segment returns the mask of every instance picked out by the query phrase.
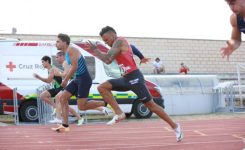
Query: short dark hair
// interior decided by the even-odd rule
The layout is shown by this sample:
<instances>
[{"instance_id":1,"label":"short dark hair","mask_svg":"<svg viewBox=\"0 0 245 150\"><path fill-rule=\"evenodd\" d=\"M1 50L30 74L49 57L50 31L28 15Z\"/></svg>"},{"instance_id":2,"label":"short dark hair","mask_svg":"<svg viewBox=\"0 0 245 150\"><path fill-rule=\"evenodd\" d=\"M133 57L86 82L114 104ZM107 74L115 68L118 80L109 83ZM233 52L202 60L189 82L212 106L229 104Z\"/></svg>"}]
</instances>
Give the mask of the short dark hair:
<instances>
[{"instance_id":1,"label":"short dark hair","mask_svg":"<svg viewBox=\"0 0 245 150\"><path fill-rule=\"evenodd\" d=\"M48 61L49 64L51 64L51 58L48 56L43 56L41 60L46 61Z\"/></svg>"},{"instance_id":2,"label":"short dark hair","mask_svg":"<svg viewBox=\"0 0 245 150\"><path fill-rule=\"evenodd\" d=\"M56 55L61 56L65 56L65 53L61 51L59 51L59 53L58 51Z\"/></svg>"},{"instance_id":3,"label":"short dark hair","mask_svg":"<svg viewBox=\"0 0 245 150\"><path fill-rule=\"evenodd\" d=\"M230 4L236 1L237 0L224 0L229 4Z\"/></svg>"},{"instance_id":4,"label":"short dark hair","mask_svg":"<svg viewBox=\"0 0 245 150\"><path fill-rule=\"evenodd\" d=\"M62 41L67 43L68 46L70 43L70 37L66 34L60 33L59 35L58 33L58 38L62 40Z\"/></svg>"},{"instance_id":5,"label":"short dark hair","mask_svg":"<svg viewBox=\"0 0 245 150\"><path fill-rule=\"evenodd\" d=\"M102 35L106 33L109 31L111 31L115 33L116 34L115 28L114 30L112 27L108 26L104 27L103 27L100 32L100 36L104 36Z\"/></svg>"}]
</instances>

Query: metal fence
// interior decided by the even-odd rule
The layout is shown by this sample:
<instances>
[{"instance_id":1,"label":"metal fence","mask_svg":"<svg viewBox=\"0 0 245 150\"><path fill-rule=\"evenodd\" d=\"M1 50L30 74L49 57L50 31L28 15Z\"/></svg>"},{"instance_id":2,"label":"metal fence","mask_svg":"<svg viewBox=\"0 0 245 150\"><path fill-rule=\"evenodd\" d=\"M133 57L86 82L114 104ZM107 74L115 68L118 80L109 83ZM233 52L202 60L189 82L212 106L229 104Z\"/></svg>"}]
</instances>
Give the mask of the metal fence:
<instances>
[{"instance_id":1,"label":"metal fence","mask_svg":"<svg viewBox=\"0 0 245 150\"><path fill-rule=\"evenodd\" d=\"M243 93L245 93L244 89L245 85L245 80L244 80L245 78L243 74L245 70L245 64L244 63L240 64L237 64L237 73L238 83L236 88L238 88L239 94L240 105L239 103L240 107L240 108L244 108L244 100L245 94Z\"/></svg>"},{"instance_id":2,"label":"metal fence","mask_svg":"<svg viewBox=\"0 0 245 150\"><path fill-rule=\"evenodd\" d=\"M14 107L14 120L16 125L19 125L19 108L17 96L17 88L15 88L13 89L13 93Z\"/></svg>"},{"instance_id":3,"label":"metal fence","mask_svg":"<svg viewBox=\"0 0 245 150\"><path fill-rule=\"evenodd\" d=\"M221 83L214 87L215 94L216 98L214 98L214 112L234 112L235 110L235 92L234 85L235 83L231 81L227 82L225 82Z\"/></svg>"},{"instance_id":4,"label":"metal fence","mask_svg":"<svg viewBox=\"0 0 245 150\"><path fill-rule=\"evenodd\" d=\"M45 125L49 123L49 121L53 119L53 118L52 114L53 110L52 106L51 106L42 100L40 98L40 94L44 91L50 89L50 86L48 85L42 85L44 86L40 86L36 91L37 95L37 100L38 116L38 120L39 124L45 124Z\"/></svg>"},{"instance_id":5,"label":"metal fence","mask_svg":"<svg viewBox=\"0 0 245 150\"><path fill-rule=\"evenodd\" d=\"M38 122L40 124L48 124L48 121L52 119L53 119L52 115L53 108L49 105L40 99L40 94L44 91L50 88L50 85L44 85L36 89L37 97L37 104ZM14 112L14 121L16 125L25 124L31 124L28 122L20 122L19 115L19 108L20 106L18 101L17 92L17 88L13 88L13 94ZM35 123L36 125L36 122L32 122L30 123Z\"/></svg>"},{"instance_id":6,"label":"metal fence","mask_svg":"<svg viewBox=\"0 0 245 150\"><path fill-rule=\"evenodd\" d=\"M38 119L38 124L42 124L46 125L50 123L48 122L53 119L54 119L55 116L52 116L54 110L53 110L52 106L51 106L42 100L40 98L40 94L44 91L50 89L52 86L48 84L46 85L41 86L36 89L37 99L37 111ZM19 117L19 102L17 96L17 88L14 88L13 90L14 114L14 120L16 125L25 124L35 123L36 124L37 122L20 122ZM87 118L87 111L82 111L83 116L84 120L84 124L86 124L88 123ZM69 120L72 122L74 122L74 118L73 117L69 117Z\"/></svg>"}]
</instances>

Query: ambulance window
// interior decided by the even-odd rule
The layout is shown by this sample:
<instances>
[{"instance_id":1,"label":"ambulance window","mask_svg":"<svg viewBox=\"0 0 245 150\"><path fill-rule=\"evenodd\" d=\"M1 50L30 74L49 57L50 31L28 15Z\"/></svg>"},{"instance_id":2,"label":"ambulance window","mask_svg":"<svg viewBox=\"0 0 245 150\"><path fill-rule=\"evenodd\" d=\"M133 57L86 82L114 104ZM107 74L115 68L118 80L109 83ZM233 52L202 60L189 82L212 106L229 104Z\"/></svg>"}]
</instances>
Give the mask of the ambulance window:
<instances>
[{"instance_id":1,"label":"ambulance window","mask_svg":"<svg viewBox=\"0 0 245 150\"><path fill-rule=\"evenodd\" d=\"M85 56L85 59L88 70L91 76L92 80L95 78L95 58L91 56Z\"/></svg>"},{"instance_id":2,"label":"ambulance window","mask_svg":"<svg viewBox=\"0 0 245 150\"><path fill-rule=\"evenodd\" d=\"M121 76L121 73L118 65L114 60L112 63L108 65L104 63L103 62L105 70L105 71L107 75L107 76L115 78L117 78Z\"/></svg>"}]
</instances>

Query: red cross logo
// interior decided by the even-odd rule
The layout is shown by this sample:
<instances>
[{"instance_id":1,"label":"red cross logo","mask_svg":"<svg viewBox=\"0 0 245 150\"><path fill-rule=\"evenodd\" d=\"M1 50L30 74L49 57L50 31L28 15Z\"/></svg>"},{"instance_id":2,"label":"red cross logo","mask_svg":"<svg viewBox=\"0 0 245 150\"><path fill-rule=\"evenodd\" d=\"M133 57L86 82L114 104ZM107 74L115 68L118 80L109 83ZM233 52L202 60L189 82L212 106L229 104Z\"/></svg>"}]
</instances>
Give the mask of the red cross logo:
<instances>
[{"instance_id":1,"label":"red cross logo","mask_svg":"<svg viewBox=\"0 0 245 150\"><path fill-rule=\"evenodd\" d=\"M16 68L16 64L15 66L11 60L7 66L6 64L6 68L9 68L10 72L13 72L13 69Z\"/></svg>"}]
</instances>

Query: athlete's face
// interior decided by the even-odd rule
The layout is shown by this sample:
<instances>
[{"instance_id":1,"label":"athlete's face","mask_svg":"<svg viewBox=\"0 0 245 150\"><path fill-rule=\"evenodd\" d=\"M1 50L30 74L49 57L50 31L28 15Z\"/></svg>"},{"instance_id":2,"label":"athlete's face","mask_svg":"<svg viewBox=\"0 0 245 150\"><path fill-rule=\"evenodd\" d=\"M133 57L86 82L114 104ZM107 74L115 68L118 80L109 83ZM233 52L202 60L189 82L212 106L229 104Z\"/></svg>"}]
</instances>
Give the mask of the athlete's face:
<instances>
[{"instance_id":1,"label":"athlete's face","mask_svg":"<svg viewBox=\"0 0 245 150\"><path fill-rule=\"evenodd\" d=\"M49 64L48 61L46 61L42 60L42 64L44 68L47 68Z\"/></svg>"},{"instance_id":2,"label":"athlete's face","mask_svg":"<svg viewBox=\"0 0 245 150\"><path fill-rule=\"evenodd\" d=\"M62 64L64 61L64 56L56 55L56 59L59 64Z\"/></svg>"},{"instance_id":3,"label":"athlete's face","mask_svg":"<svg viewBox=\"0 0 245 150\"><path fill-rule=\"evenodd\" d=\"M245 0L228 0L227 2L230 8L234 13L239 14L244 13L245 11Z\"/></svg>"},{"instance_id":4,"label":"athlete's face","mask_svg":"<svg viewBox=\"0 0 245 150\"><path fill-rule=\"evenodd\" d=\"M56 46L58 50L63 50L66 44L66 42L64 42L59 38L57 38L56 42Z\"/></svg>"},{"instance_id":5,"label":"athlete's face","mask_svg":"<svg viewBox=\"0 0 245 150\"><path fill-rule=\"evenodd\" d=\"M114 34L110 33L112 32L106 32L108 33L104 33L102 36L103 41L108 45L109 45L111 48L114 42L115 38Z\"/></svg>"}]
</instances>

